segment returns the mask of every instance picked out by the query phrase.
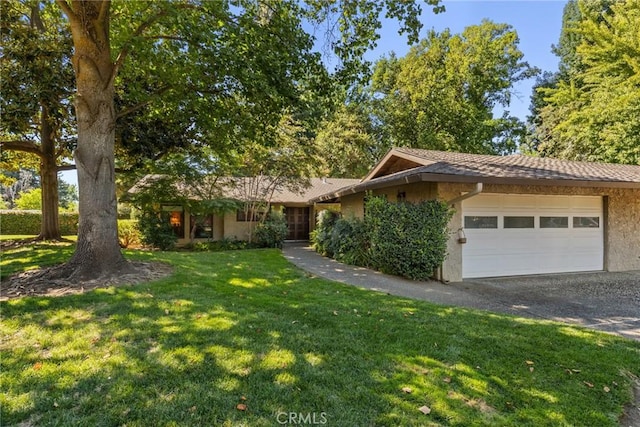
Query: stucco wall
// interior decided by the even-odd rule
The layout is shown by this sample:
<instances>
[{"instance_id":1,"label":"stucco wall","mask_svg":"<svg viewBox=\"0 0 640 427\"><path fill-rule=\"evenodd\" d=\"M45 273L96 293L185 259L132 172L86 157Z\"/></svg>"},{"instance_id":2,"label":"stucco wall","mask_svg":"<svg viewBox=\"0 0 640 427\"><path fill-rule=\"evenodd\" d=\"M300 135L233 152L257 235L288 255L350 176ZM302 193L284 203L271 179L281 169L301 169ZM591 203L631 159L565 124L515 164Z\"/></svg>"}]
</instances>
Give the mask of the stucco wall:
<instances>
[{"instance_id":1,"label":"stucco wall","mask_svg":"<svg viewBox=\"0 0 640 427\"><path fill-rule=\"evenodd\" d=\"M605 231L606 240L605 251L605 268L610 271L640 270L640 190L625 190L617 189L608 191L607 208L607 227Z\"/></svg>"},{"instance_id":2,"label":"stucco wall","mask_svg":"<svg viewBox=\"0 0 640 427\"><path fill-rule=\"evenodd\" d=\"M435 198L437 194L437 189L435 183L420 182L393 186L372 191L372 196L386 196L387 201L394 202L397 200L400 193L405 193L406 201L415 203L421 201ZM341 210L344 216L354 216L360 218L364 217L364 199L365 193L359 193L348 195L341 197Z\"/></svg>"},{"instance_id":3,"label":"stucco wall","mask_svg":"<svg viewBox=\"0 0 640 427\"><path fill-rule=\"evenodd\" d=\"M604 219L605 233L605 270L613 271L640 270L640 190L634 189L615 189L587 187L529 186L486 184L483 189L483 193L528 194L579 195L606 196ZM449 225L450 235L447 247L448 255L442 270L442 279L449 281L462 281L462 246L457 240L457 230L462 227L461 202L454 205L455 213ZM439 199L446 201L450 200L474 189L474 184L439 183L437 187L437 195Z\"/></svg>"}]
</instances>

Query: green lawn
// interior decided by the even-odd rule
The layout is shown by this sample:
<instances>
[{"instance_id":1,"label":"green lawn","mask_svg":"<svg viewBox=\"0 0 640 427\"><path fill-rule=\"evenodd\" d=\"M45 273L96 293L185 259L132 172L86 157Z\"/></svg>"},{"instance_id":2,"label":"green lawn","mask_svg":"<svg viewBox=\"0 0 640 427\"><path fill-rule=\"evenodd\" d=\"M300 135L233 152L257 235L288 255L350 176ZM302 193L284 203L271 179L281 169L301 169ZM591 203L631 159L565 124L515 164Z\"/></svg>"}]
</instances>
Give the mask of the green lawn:
<instances>
[{"instance_id":1,"label":"green lawn","mask_svg":"<svg viewBox=\"0 0 640 427\"><path fill-rule=\"evenodd\" d=\"M272 426L284 421L313 421L330 426L426 426L435 425L480 426L616 426L624 404L631 400L630 375L640 375L640 343L571 326L443 306L385 295L311 277L292 266L275 249L214 253L190 253L126 252L131 259L167 261L175 266L174 276L149 284L99 290L80 295L51 298L25 298L1 303L1 424L85 426L144 426L187 425ZM48 264L67 258L72 247L42 244L34 248L6 251L1 261L3 272L20 271L34 264ZM418 410L428 406L429 415Z\"/></svg>"}]
</instances>

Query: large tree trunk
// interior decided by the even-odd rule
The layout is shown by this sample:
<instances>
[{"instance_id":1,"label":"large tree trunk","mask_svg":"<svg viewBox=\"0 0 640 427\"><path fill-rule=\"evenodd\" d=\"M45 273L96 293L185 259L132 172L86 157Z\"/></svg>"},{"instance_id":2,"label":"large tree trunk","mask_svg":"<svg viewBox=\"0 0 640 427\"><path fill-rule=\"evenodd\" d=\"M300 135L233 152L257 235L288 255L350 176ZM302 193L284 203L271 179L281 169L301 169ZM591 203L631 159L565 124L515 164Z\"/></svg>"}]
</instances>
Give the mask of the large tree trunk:
<instances>
[{"instance_id":1,"label":"large tree trunk","mask_svg":"<svg viewBox=\"0 0 640 427\"><path fill-rule=\"evenodd\" d=\"M57 166L53 130L50 125L47 107L41 106L41 140L40 173L42 193L42 218L40 235L36 238L39 240L61 240L61 236L59 224L58 205L59 204Z\"/></svg>"},{"instance_id":2,"label":"large tree trunk","mask_svg":"<svg viewBox=\"0 0 640 427\"><path fill-rule=\"evenodd\" d=\"M115 129L114 83L112 74L115 67L110 56L109 33L109 3L98 1L74 1L70 19L75 51L73 61L76 76L77 90L75 105L78 124L78 143L74 154L78 175L79 197L79 223L77 249L67 265L73 279L85 280L98 277L113 276L128 272L131 268L121 253L117 233L117 211L114 161Z\"/></svg>"}]
</instances>

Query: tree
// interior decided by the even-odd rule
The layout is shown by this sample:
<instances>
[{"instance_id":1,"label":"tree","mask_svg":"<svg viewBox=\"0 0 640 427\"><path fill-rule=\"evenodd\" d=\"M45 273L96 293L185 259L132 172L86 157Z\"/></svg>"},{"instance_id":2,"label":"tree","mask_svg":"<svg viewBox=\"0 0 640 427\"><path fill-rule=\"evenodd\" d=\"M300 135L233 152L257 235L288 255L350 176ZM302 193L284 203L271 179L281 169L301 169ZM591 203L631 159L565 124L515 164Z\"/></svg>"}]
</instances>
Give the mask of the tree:
<instances>
[{"instance_id":1,"label":"tree","mask_svg":"<svg viewBox=\"0 0 640 427\"><path fill-rule=\"evenodd\" d=\"M318 158L323 160L324 174L331 177L354 178L364 177L383 153L378 152L372 124L366 112L359 108L362 104L350 103L339 108L332 117L323 123L315 139L316 147L320 154Z\"/></svg>"},{"instance_id":2,"label":"tree","mask_svg":"<svg viewBox=\"0 0 640 427\"><path fill-rule=\"evenodd\" d=\"M372 98L383 143L394 145L453 151L481 153L506 153L515 149L524 129L524 125L505 111L502 117L494 118L493 111L496 106L509 107L512 85L516 82L536 75L538 71L522 61L523 54L518 48L518 35L508 24L498 24L485 20L482 24L468 27L460 34L452 34L447 30L439 34L433 31L403 58L393 56L381 60L376 63L372 87Z\"/></svg>"},{"instance_id":3,"label":"tree","mask_svg":"<svg viewBox=\"0 0 640 427\"><path fill-rule=\"evenodd\" d=\"M11 209L15 207L15 202L21 193L37 188L39 185L37 175L33 170L25 169L18 169L15 171L6 171L2 176L2 183L1 187L2 191L2 198L8 203L8 207Z\"/></svg>"},{"instance_id":4,"label":"tree","mask_svg":"<svg viewBox=\"0 0 640 427\"><path fill-rule=\"evenodd\" d=\"M2 124L0 143L5 158L5 152L12 151L23 153L2 160L11 168L16 169L25 166L25 154L36 157L40 176L43 219L38 239L61 239L58 217L58 172L70 167L63 161L69 157L74 143L74 133L69 127L73 114L70 98L73 93L73 71L71 65L71 41L63 23L62 13L49 5L42 6L37 2L21 3L17 1L7 1L1 6L3 59L0 63L0 71L3 76L3 91L1 99L2 114L0 120Z\"/></svg>"},{"instance_id":5,"label":"tree","mask_svg":"<svg viewBox=\"0 0 640 427\"><path fill-rule=\"evenodd\" d=\"M562 61L566 57L574 58L570 66L561 67L556 84L541 88L537 91L544 97L542 106L534 116L538 152L542 155L578 160L601 161L617 163L640 164L640 82L640 26L640 1L630 0L623 2L577 2L580 16L562 31L574 35L573 55L563 52Z\"/></svg>"},{"instance_id":6,"label":"tree","mask_svg":"<svg viewBox=\"0 0 640 427\"><path fill-rule=\"evenodd\" d=\"M302 19L337 24L341 32L332 45L343 65L335 74L346 81L360 70L362 52L374 44L381 11L386 7L386 16L404 21L403 30L415 39L419 25L420 7L412 2L362 0L343 4L335 0L306 3L241 1L233 5L226 2L128 2L57 0L57 4L66 16L71 32L74 49L72 61L75 77L76 94L74 99L77 122L77 146L74 152L79 184L79 235L75 253L67 263L49 274L80 280L125 272L131 269L120 252L117 236L115 184L115 138L116 121L121 113L115 107L116 89L124 87L119 79L124 69L129 68L128 77L140 73L140 83L133 88L127 87L127 95L140 101L130 106L129 111L154 104L150 111L161 117L169 111L180 117L194 116L192 124L201 140L223 153L236 144L238 134L249 137L279 121L285 108L298 112L313 104L314 99L305 95L323 88L329 82L318 55L312 52L313 38L303 30ZM438 0L427 0L437 7ZM269 143L269 137L259 142Z\"/></svg>"}]
</instances>

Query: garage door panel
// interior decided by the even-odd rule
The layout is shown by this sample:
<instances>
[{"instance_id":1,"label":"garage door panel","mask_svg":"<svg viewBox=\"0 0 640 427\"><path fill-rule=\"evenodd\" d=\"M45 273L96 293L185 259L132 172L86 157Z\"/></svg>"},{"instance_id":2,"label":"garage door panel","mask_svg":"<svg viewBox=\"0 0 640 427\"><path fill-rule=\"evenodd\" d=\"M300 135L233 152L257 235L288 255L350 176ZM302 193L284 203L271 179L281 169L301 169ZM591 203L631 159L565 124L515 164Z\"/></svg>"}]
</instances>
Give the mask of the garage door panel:
<instances>
[{"instance_id":1,"label":"garage door panel","mask_svg":"<svg viewBox=\"0 0 640 427\"><path fill-rule=\"evenodd\" d=\"M602 197L525 195L481 194L463 202L463 216L493 216L498 218L498 228L488 229L465 228L467 242L463 247L463 278L479 277L603 270L603 253ZM533 228L505 228L505 217L534 217ZM577 221L585 228L573 228L573 217L596 217L597 228L587 228L585 224L593 224L590 220ZM511 218L506 225L515 226L530 226L531 221L521 221Z\"/></svg>"}]
</instances>

